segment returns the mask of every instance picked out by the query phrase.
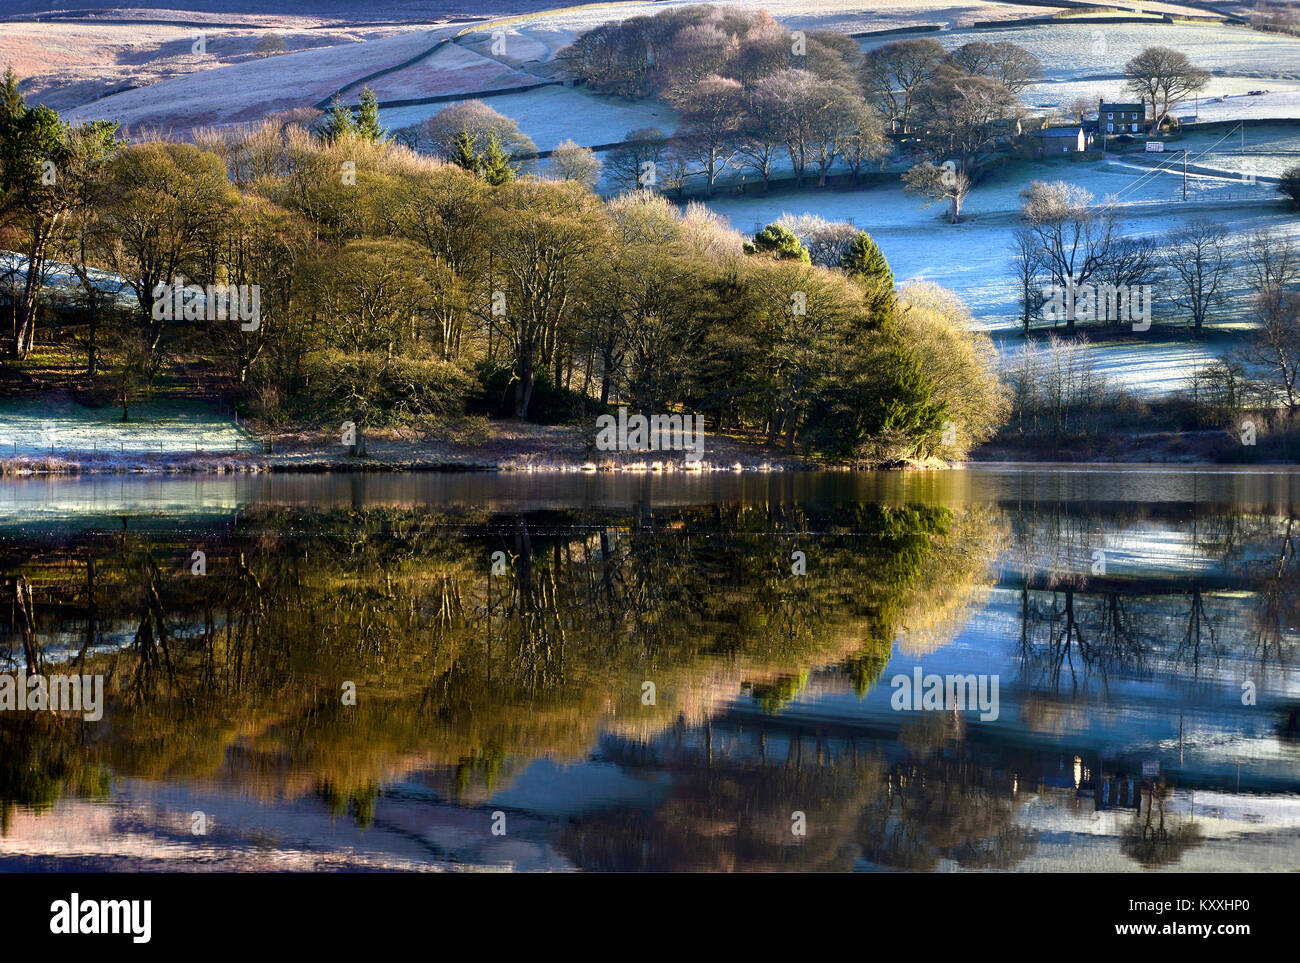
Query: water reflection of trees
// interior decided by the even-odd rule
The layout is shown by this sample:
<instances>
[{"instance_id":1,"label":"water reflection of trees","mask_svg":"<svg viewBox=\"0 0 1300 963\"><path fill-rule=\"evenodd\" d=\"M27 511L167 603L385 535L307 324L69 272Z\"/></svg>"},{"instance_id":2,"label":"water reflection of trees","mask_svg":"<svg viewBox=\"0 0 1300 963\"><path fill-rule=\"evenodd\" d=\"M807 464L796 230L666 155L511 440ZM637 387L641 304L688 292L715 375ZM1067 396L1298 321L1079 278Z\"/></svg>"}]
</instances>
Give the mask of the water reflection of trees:
<instances>
[{"instance_id":1,"label":"water reflection of trees","mask_svg":"<svg viewBox=\"0 0 1300 963\"><path fill-rule=\"evenodd\" d=\"M1170 788L1161 782L1144 786L1142 790L1143 802L1123 830L1121 849L1124 854L1149 869L1172 865L1178 862L1187 851L1202 844L1204 837L1195 822L1180 814L1173 813L1167 806L1172 795Z\"/></svg>"},{"instance_id":2,"label":"water reflection of trees","mask_svg":"<svg viewBox=\"0 0 1300 963\"><path fill-rule=\"evenodd\" d=\"M941 508L852 505L822 513L779 502L656 512L547 512L505 517L481 511L448 516L391 509L251 513L227 530L194 537L157 531L115 532L0 547L0 577L14 603L0 618L0 650L13 665L52 666L65 659L106 676L107 715L101 725L51 715L47 734L86 769L147 778L233 780L258 795L314 794L336 809L366 813L378 786L417 767L452 767L458 793L502 779L505 760L543 756L580 759L611 724L656 733L682 717L697 722L746 688L773 712L796 694L811 667L837 665L869 686L886 660L901 618L940 575L953 599L989 574L989 520ZM0 792L7 800L32 797L38 766L9 772ZM0 720L7 739L29 743L33 735L8 717ZM807 553L807 575L791 575L791 551ZM657 705L641 705L642 681L657 684ZM357 706L342 705L343 682L357 685ZM195 550L205 552L207 575L190 574ZM490 574L497 551L507 554L504 574Z\"/></svg>"},{"instance_id":3,"label":"water reflection of trees","mask_svg":"<svg viewBox=\"0 0 1300 963\"><path fill-rule=\"evenodd\" d=\"M601 755L633 773L671 773L671 792L652 807L601 810L569 821L561 832L560 847L582 868L607 871L847 871L861 866L926 871L950 864L969 869L1012 868L1037 849L1036 835L1014 822L1014 812L1027 795L1017 793L1013 774L972 758L972 748L956 738L949 719L918 724L909 737L907 753L886 757L881 744L864 740L861 746L851 733L808 730L796 724L768 727L761 723L730 728L728 753L712 753L712 728L696 743L671 733L651 746L636 741L603 746ZM792 817L797 811L806 818L806 836L792 832Z\"/></svg>"},{"instance_id":4,"label":"water reflection of trees","mask_svg":"<svg viewBox=\"0 0 1300 963\"><path fill-rule=\"evenodd\" d=\"M1253 516L1205 506L1152 508L1101 506L1091 510L1087 505L1012 514L1004 579L1018 591L1018 647L1023 679L1037 689L1073 695L1095 686L1104 692L1115 678L1150 678L1154 675L1212 679L1227 664L1269 675L1289 667L1300 623L1300 569L1296 564L1292 516ZM1142 538L1153 535L1176 541L1170 557L1143 557ZM1123 552L1109 547L1128 539L1136 544Z\"/></svg>"},{"instance_id":5,"label":"water reflection of trees","mask_svg":"<svg viewBox=\"0 0 1300 963\"><path fill-rule=\"evenodd\" d=\"M1054 697L1166 672L1199 678L1230 658L1273 669L1289 660L1300 599L1290 521L1225 513L1197 515L1193 535L1197 564L1090 572L1091 548L1105 532L1182 524L1176 514L1112 518L1107 512L961 510L913 505L850 505L824 511L779 501L659 510L432 514L392 508L253 512L218 533L124 532L0 544L0 583L12 604L0 611L0 652L17 665L51 668L62 657L108 676L108 715L100 726L61 716L0 717L0 801L46 807L61 795L104 793L111 774L163 780L221 780L257 797L316 796L329 811L368 823L387 784L418 771L466 805L482 800L537 758L587 760L594 749L629 773L670 777L668 790L645 806L586 812L559 830L563 852L589 868L1011 868L1033 853L1036 841L1016 820L1017 807L1035 791L1016 787L1016 765L990 757L985 738L967 740L959 719L930 719L898 740L792 731L778 719L812 680L845 677L860 695L875 685L896 641L915 655L947 642L992 582L991 563L1009 530L1010 557L1030 545L1041 565L1006 566L1001 585L1015 587L1022 674L1036 693L1022 704L1029 725ZM1156 798L1138 812L1123 845L1136 861L1173 860L1197 839ZM760 720L753 752L712 752L712 733L740 692ZM807 813L809 836L789 832L793 810ZM207 576L189 574L194 550L206 552ZM807 575L791 575L791 552L807 554ZM359 688L355 709L339 699L345 680ZM655 682L657 704L642 705L642 682ZM504 552L505 572L491 575L494 552Z\"/></svg>"}]
</instances>

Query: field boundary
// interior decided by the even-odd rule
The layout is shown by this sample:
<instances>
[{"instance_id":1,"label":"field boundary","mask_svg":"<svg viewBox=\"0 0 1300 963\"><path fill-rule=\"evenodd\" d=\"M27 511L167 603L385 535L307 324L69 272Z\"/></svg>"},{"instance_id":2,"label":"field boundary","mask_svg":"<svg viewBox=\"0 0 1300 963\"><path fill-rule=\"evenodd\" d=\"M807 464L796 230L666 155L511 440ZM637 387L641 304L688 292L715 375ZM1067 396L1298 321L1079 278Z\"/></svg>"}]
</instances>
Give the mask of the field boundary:
<instances>
[{"instance_id":1,"label":"field boundary","mask_svg":"<svg viewBox=\"0 0 1300 963\"><path fill-rule=\"evenodd\" d=\"M321 110L327 109L334 98L341 97L345 93L378 78L411 66L430 56L447 44L452 43L453 37L442 37L431 47L401 63L373 72L340 87L335 91L313 105L314 109Z\"/></svg>"},{"instance_id":2,"label":"field boundary","mask_svg":"<svg viewBox=\"0 0 1300 963\"><path fill-rule=\"evenodd\" d=\"M381 109L406 107L484 99L529 91L551 86L568 86L560 81L541 81L514 87L497 88L460 93L433 95L424 98L406 99L390 101L379 101L378 105Z\"/></svg>"}]
</instances>

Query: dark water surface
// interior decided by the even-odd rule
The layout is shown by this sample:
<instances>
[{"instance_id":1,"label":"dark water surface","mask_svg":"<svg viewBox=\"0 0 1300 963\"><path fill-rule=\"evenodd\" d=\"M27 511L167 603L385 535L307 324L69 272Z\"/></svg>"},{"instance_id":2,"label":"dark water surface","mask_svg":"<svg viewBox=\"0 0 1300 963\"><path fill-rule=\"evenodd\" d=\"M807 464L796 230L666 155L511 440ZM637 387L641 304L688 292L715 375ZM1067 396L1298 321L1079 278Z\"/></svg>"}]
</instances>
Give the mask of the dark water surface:
<instances>
[{"instance_id":1,"label":"dark water surface","mask_svg":"<svg viewBox=\"0 0 1300 963\"><path fill-rule=\"evenodd\" d=\"M451 475L94 478L7 482L0 486L0 671L103 676L104 718L0 710L0 869L160 869L1023 870L1300 870L1300 561L1295 556L1300 472L1009 467L923 474ZM897 694L916 673L979 682L997 701L900 709Z\"/></svg>"}]
</instances>

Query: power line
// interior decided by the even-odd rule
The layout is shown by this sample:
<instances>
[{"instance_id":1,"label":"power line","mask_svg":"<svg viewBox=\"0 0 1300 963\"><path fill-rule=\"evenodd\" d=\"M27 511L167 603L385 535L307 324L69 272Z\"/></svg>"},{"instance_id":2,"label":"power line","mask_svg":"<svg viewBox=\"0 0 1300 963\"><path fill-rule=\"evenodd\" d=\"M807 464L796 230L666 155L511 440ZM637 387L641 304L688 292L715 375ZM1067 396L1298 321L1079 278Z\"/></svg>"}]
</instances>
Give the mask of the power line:
<instances>
[{"instance_id":1,"label":"power line","mask_svg":"<svg viewBox=\"0 0 1300 963\"><path fill-rule=\"evenodd\" d=\"M1112 200L1102 208L1114 206L1118 201L1121 195L1140 186L1143 182L1161 172L1169 169L1167 165L1178 162L1176 158L1161 162L1131 184L1112 195ZM1238 127L1231 128L1225 135L1190 160L1196 162L1229 137L1236 133L1239 127L1244 133L1244 122L1239 122ZM1188 161L1186 149L1182 150L1184 166Z\"/></svg>"}]
</instances>

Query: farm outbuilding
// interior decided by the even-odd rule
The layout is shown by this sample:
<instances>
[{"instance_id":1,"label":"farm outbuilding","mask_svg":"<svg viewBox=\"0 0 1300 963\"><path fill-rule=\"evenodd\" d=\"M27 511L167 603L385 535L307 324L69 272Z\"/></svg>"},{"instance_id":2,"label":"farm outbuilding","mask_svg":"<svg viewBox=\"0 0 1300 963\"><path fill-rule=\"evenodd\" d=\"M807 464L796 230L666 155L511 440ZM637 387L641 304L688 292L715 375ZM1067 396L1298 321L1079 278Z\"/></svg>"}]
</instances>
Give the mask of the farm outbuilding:
<instances>
[{"instance_id":1,"label":"farm outbuilding","mask_svg":"<svg viewBox=\"0 0 1300 963\"><path fill-rule=\"evenodd\" d=\"M1092 145L1092 135L1082 126L1046 128L1032 132L1038 141L1040 156L1045 156L1086 152Z\"/></svg>"}]
</instances>

